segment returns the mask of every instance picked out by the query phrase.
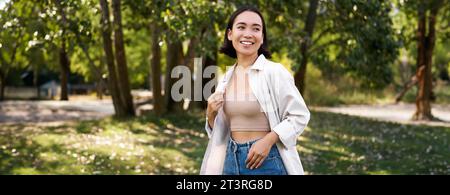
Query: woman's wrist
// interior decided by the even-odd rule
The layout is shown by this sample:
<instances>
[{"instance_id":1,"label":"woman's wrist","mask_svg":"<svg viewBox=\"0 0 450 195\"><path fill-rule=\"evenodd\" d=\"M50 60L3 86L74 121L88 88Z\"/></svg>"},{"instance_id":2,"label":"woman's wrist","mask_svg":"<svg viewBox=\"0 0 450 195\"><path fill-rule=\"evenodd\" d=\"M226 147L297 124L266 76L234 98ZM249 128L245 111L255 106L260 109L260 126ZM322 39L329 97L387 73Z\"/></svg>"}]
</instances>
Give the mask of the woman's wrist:
<instances>
[{"instance_id":1,"label":"woman's wrist","mask_svg":"<svg viewBox=\"0 0 450 195\"><path fill-rule=\"evenodd\" d=\"M272 131L265 136L265 137L272 145L279 141L279 139L278 134L273 131Z\"/></svg>"},{"instance_id":2,"label":"woman's wrist","mask_svg":"<svg viewBox=\"0 0 450 195\"><path fill-rule=\"evenodd\" d=\"M212 128L214 125L214 118L211 118L207 116L207 121L210 128Z\"/></svg>"},{"instance_id":3,"label":"woman's wrist","mask_svg":"<svg viewBox=\"0 0 450 195\"><path fill-rule=\"evenodd\" d=\"M208 118L215 118L215 117L217 114L217 112L211 111L208 109L207 108L206 114Z\"/></svg>"}]
</instances>

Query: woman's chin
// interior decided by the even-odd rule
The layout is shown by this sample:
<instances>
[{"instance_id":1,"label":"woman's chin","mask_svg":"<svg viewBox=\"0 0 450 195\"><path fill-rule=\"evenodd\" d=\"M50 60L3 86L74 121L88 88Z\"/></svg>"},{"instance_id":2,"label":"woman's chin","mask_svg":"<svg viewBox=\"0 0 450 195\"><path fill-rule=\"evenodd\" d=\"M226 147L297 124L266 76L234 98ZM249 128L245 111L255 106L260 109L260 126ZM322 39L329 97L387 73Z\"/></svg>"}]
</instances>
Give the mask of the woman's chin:
<instances>
[{"instance_id":1,"label":"woman's chin","mask_svg":"<svg viewBox=\"0 0 450 195\"><path fill-rule=\"evenodd\" d=\"M236 52L240 54L243 56L251 56L257 54L257 51L255 50L251 50L251 51L247 49L242 49L244 50L240 50Z\"/></svg>"}]
</instances>

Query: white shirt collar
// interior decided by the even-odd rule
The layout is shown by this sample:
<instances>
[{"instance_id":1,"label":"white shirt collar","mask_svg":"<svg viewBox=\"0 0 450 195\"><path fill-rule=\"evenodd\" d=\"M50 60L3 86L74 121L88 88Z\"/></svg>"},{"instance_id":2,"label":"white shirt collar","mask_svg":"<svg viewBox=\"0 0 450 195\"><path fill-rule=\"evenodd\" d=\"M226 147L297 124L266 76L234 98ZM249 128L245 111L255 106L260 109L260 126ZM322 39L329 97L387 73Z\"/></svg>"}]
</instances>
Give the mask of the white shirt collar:
<instances>
[{"instance_id":1,"label":"white shirt collar","mask_svg":"<svg viewBox=\"0 0 450 195\"><path fill-rule=\"evenodd\" d=\"M261 53L255 62L251 67L250 69L262 70L266 61L266 59L264 55L262 54Z\"/></svg>"},{"instance_id":2,"label":"white shirt collar","mask_svg":"<svg viewBox=\"0 0 450 195\"><path fill-rule=\"evenodd\" d=\"M256 60L253 64L254 65L251 65L250 69L262 70L266 61L266 59L264 55L262 54L260 54ZM235 63L232 68L233 68L233 71L237 65L236 63Z\"/></svg>"}]
</instances>

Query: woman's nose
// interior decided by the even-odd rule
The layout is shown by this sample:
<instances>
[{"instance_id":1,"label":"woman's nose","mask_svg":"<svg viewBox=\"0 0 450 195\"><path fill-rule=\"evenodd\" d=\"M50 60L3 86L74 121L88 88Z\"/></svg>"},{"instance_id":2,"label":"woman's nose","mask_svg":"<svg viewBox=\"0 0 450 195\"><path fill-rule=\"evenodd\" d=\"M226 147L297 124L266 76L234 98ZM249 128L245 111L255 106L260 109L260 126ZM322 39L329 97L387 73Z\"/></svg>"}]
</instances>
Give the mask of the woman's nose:
<instances>
[{"instance_id":1,"label":"woman's nose","mask_svg":"<svg viewBox=\"0 0 450 195\"><path fill-rule=\"evenodd\" d=\"M252 37L251 32L246 31L244 35L244 38L251 38Z\"/></svg>"}]
</instances>

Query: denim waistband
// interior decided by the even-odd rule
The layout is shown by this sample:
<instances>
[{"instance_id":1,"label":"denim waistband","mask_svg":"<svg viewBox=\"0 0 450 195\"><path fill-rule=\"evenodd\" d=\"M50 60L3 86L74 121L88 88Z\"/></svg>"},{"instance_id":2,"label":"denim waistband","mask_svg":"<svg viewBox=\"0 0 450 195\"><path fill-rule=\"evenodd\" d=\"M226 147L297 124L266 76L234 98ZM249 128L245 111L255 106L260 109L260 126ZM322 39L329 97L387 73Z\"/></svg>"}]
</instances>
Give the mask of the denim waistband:
<instances>
[{"instance_id":1,"label":"denim waistband","mask_svg":"<svg viewBox=\"0 0 450 195\"><path fill-rule=\"evenodd\" d=\"M253 143L254 144L257 141L263 138L258 138L258 139L242 143L239 143L234 140L230 137L230 145L231 145L237 148L246 147L251 147Z\"/></svg>"}]
</instances>

